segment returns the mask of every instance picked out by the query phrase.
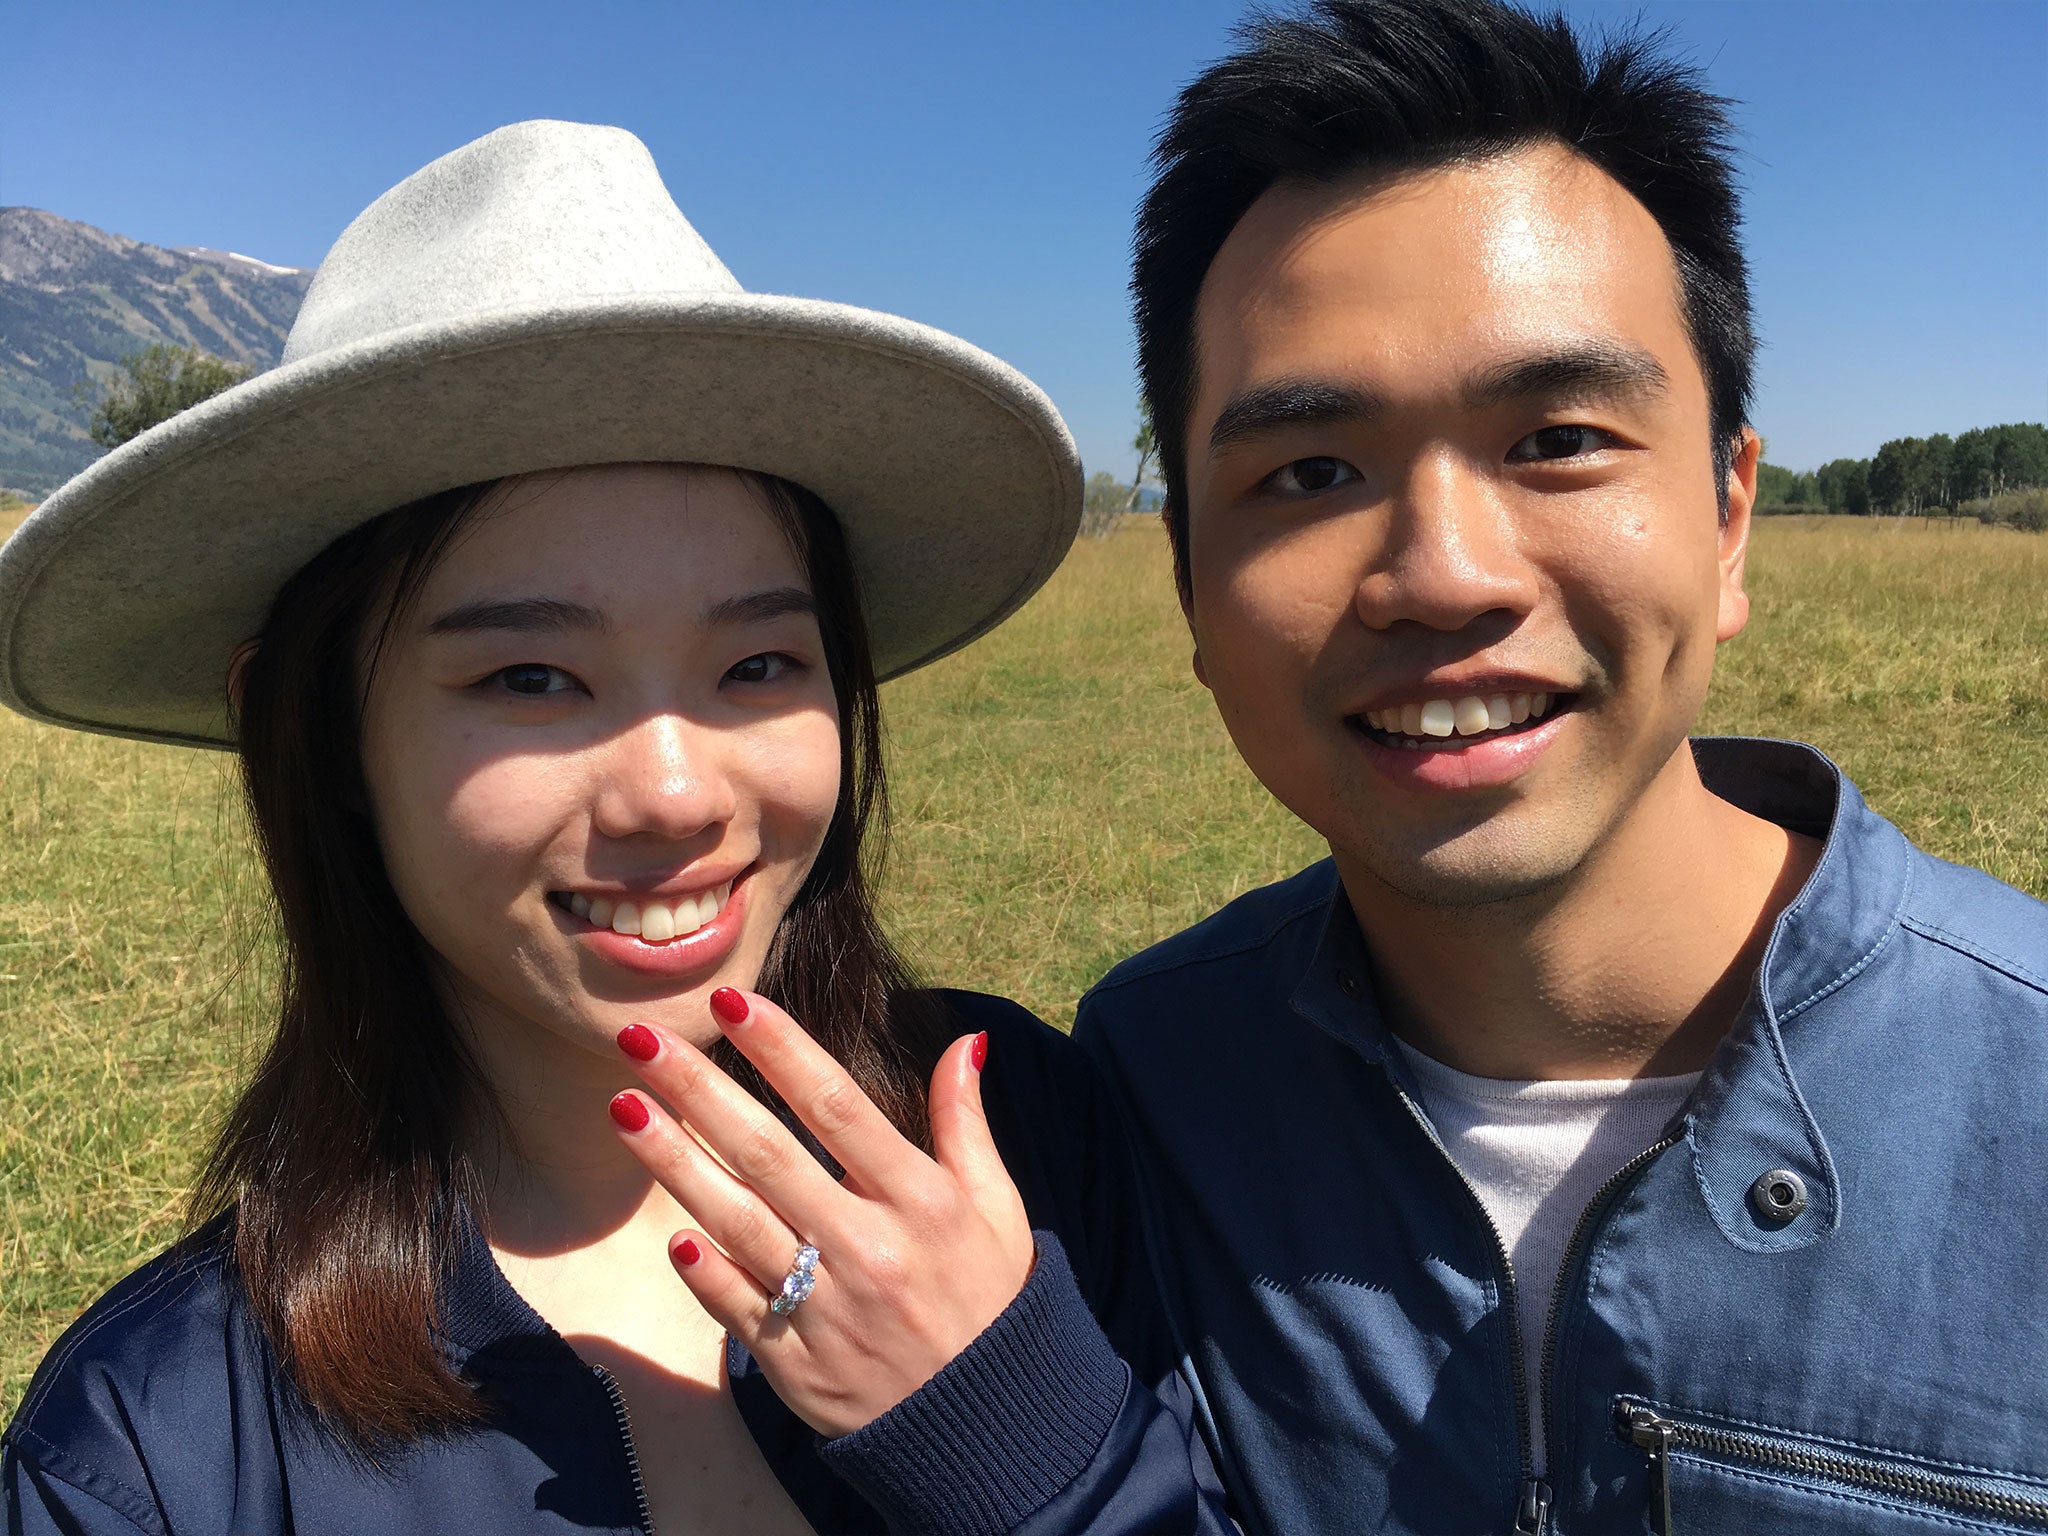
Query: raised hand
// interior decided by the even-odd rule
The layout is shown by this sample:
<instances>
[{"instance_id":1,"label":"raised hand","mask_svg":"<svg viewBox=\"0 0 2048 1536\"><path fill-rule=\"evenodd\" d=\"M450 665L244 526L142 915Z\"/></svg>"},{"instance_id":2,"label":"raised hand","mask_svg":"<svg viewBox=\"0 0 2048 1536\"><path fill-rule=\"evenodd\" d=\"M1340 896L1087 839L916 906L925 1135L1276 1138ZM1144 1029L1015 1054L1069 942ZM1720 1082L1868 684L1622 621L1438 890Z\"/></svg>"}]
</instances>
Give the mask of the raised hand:
<instances>
[{"instance_id":1,"label":"raised hand","mask_svg":"<svg viewBox=\"0 0 2048 1536\"><path fill-rule=\"evenodd\" d=\"M986 1035L954 1041L935 1068L930 1103L935 1158L904 1139L831 1056L774 1004L755 994L723 988L712 996L713 1016L846 1173L838 1182L782 1123L690 1044L653 1024L628 1025L619 1041L654 1095L629 1090L612 1101L612 1116L630 1150L700 1224L671 1237L670 1258L702 1306L753 1353L782 1400L815 1429L831 1437L859 1428L914 1392L964 1349L1020 1292L1033 1264L1033 1244L1023 1204L990 1138L979 1092ZM808 1280L785 1285L806 1245L818 1251Z\"/></svg>"}]
</instances>

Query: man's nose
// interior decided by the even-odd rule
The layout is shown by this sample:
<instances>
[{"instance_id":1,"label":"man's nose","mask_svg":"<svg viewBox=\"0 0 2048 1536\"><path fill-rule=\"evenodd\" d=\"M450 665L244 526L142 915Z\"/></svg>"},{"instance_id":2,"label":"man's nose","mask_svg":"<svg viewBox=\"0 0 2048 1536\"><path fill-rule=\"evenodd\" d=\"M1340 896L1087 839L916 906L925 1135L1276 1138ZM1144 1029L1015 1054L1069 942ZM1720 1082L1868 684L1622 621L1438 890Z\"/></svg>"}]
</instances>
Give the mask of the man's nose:
<instances>
[{"instance_id":1,"label":"man's nose","mask_svg":"<svg viewBox=\"0 0 2048 1536\"><path fill-rule=\"evenodd\" d=\"M594 819L597 832L609 838L652 836L679 841L694 836L710 826L731 821L737 810L735 792L717 733L674 713L663 713L641 720L606 744Z\"/></svg>"},{"instance_id":2,"label":"man's nose","mask_svg":"<svg viewBox=\"0 0 2048 1536\"><path fill-rule=\"evenodd\" d=\"M1446 632L1457 632L1492 614L1518 620L1533 609L1538 587L1537 572L1526 557L1513 512L1497 485L1468 462L1447 454L1418 462L1388 506L1381 540L1361 577L1355 597L1356 611L1368 627L1384 631L1405 620Z\"/></svg>"}]
</instances>

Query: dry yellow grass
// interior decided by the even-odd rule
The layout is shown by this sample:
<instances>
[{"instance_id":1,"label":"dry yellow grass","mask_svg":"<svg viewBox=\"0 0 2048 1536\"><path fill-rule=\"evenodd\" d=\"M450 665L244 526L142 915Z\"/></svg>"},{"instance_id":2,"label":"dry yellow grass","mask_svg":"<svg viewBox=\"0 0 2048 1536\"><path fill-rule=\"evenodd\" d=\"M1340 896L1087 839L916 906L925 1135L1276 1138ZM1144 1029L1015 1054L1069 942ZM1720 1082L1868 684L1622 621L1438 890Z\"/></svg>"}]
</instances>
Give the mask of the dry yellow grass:
<instances>
[{"instance_id":1,"label":"dry yellow grass","mask_svg":"<svg viewBox=\"0 0 2048 1536\"><path fill-rule=\"evenodd\" d=\"M82 1305L170 1237L204 1132L242 1067L264 988L234 966L258 896L222 757L64 733L0 713L0 1417L11 1411L35 1362ZM1320 855L1317 843L1243 769L1188 667L1188 649L1157 530L1134 524L1105 542L1082 544L1040 597L987 641L885 690L898 821L897 854L885 892L890 921L935 980L1008 993L1063 1024L1080 989L1121 955ZM1751 564L1756 613L1749 632L1726 650L1704 729L1801 736L1822 745L1922 845L2048 896L2048 536L1834 520L1761 526Z\"/></svg>"}]
</instances>

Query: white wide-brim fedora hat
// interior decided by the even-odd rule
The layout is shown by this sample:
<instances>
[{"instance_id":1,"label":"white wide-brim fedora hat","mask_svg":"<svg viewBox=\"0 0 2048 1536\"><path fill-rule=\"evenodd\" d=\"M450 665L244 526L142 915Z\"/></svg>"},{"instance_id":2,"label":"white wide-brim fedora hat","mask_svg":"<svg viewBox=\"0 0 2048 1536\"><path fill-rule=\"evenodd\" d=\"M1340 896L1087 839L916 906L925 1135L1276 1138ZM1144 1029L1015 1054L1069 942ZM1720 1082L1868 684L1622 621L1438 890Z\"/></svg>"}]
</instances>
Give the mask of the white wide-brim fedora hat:
<instances>
[{"instance_id":1,"label":"white wide-brim fedora hat","mask_svg":"<svg viewBox=\"0 0 2048 1536\"><path fill-rule=\"evenodd\" d=\"M0 702L39 720L90 731L196 745L233 745L225 682L234 649L259 632L274 596L293 573L351 527L433 492L512 475L578 465L654 461L725 465L777 475L814 491L841 520L864 600L878 676L895 676L961 647L1011 614L1048 578L1072 543L1082 502L1079 462L1063 420L1041 390L1001 360L937 329L854 306L746 292L680 213L640 140L618 128L534 120L500 129L434 162L386 193L347 227L316 273L277 367L176 416L106 455L57 491L0 548Z\"/></svg>"}]
</instances>

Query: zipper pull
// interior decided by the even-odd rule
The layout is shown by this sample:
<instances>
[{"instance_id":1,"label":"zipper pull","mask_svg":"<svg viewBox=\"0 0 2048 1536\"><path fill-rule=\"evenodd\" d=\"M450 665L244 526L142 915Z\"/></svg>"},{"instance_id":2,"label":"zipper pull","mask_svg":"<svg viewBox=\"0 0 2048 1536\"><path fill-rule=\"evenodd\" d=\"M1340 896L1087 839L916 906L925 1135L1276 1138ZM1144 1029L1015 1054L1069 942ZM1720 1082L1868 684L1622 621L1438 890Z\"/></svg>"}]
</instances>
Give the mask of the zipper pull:
<instances>
[{"instance_id":1,"label":"zipper pull","mask_svg":"<svg viewBox=\"0 0 2048 1536\"><path fill-rule=\"evenodd\" d=\"M1526 1477L1521 1484L1519 1507L1514 1529L1517 1536L1542 1536L1548 1529L1548 1518L1552 1502L1552 1490L1546 1482L1534 1477Z\"/></svg>"},{"instance_id":2,"label":"zipper pull","mask_svg":"<svg viewBox=\"0 0 2048 1536\"><path fill-rule=\"evenodd\" d=\"M1676 1425L1645 1407L1624 1403L1621 1407L1621 1428L1627 1438L1648 1452L1649 1476L1649 1516L1651 1529L1655 1536L1675 1536L1672 1519L1668 1457Z\"/></svg>"}]
</instances>

